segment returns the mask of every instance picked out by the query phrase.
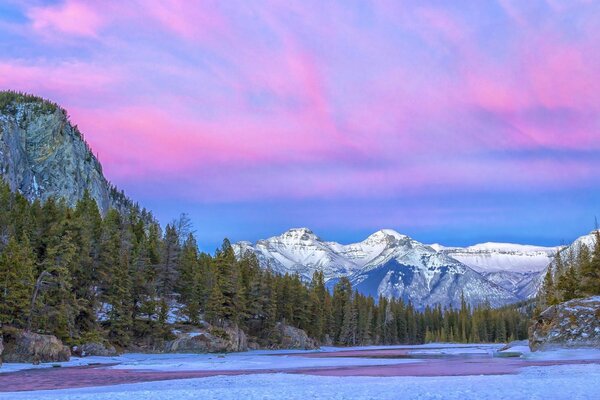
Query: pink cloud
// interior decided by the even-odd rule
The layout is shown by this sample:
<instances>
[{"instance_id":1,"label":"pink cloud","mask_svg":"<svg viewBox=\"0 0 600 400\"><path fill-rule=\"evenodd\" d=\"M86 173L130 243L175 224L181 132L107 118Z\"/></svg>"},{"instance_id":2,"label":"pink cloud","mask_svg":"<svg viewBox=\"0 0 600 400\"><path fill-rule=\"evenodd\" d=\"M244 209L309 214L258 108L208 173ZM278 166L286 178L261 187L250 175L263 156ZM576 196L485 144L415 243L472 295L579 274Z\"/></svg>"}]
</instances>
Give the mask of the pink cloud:
<instances>
[{"instance_id":1,"label":"pink cloud","mask_svg":"<svg viewBox=\"0 0 600 400\"><path fill-rule=\"evenodd\" d=\"M102 16L86 3L74 0L69 0L61 4L46 6L34 7L27 11L27 15L31 21L33 28L44 35L49 36L54 32L70 35L96 38L105 21Z\"/></svg>"},{"instance_id":2,"label":"pink cloud","mask_svg":"<svg viewBox=\"0 0 600 400\"><path fill-rule=\"evenodd\" d=\"M473 21L453 8L391 5L385 10L378 6L363 21L347 4L329 4L318 10L306 4L269 3L269 7L224 3L190 2L180 0L88 3L71 0L57 5L33 8L28 12L35 30L72 36L102 38L102 43L75 57L68 45L63 62L43 56L31 60L5 59L0 60L0 85L38 93L63 103L104 163L108 176L122 183L157 180L198 182L189 195L225 200L277 196L281 197L386 196L438 186L481 187L493 183L506 188L515 185L554 185L556 163L549 161L481 160L489 152L557 148L579 149L600 147L600 137L591 117L600 111L600 64L595 56L597 26L581 23L588 30L575 39L565 37L557 24L513 24L528 15L516 4L505 3L511 16L510 36L490 39L488 21ZM562 169L578 179L590 178L584 164L574 162ZM546 117L545 113L564 112L561 125ZM60 58L63 43L57 43L54 50Z\"/></svg>"}]
</instances>

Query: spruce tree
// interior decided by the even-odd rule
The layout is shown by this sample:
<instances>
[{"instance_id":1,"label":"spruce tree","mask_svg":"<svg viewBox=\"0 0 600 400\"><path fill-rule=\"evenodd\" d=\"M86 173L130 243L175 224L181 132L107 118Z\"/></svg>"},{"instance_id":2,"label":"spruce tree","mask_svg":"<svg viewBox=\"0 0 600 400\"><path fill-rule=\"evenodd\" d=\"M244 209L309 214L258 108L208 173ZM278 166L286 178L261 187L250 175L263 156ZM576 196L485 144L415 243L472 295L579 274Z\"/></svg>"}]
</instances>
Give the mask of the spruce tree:
<instances>
[{"instance_id":1,"label":"spruce tree","mask_svg":"<svg viewBox=\"0 0 600 400\"><path fill-rule=\"evenodd\" d=\"M0 324L7 324L24 328L30 311L30 305L34 282L34 266L35 261L33 251L27 236L24 236L19 243L12 237L0 255Z\"/></svg>"},{"instance_id":2,"label":"spruce tree","mask_svg":"<svg viewBox=\"0 0 600 400\"><path fill-rule=\"evenodd\" d=\"M595 242L593 251L588 262L583 263L581 270L582 292L587 295L595 295L600 294L600 230L595 230L594 235Z\"/></svg>"}]
</instances>

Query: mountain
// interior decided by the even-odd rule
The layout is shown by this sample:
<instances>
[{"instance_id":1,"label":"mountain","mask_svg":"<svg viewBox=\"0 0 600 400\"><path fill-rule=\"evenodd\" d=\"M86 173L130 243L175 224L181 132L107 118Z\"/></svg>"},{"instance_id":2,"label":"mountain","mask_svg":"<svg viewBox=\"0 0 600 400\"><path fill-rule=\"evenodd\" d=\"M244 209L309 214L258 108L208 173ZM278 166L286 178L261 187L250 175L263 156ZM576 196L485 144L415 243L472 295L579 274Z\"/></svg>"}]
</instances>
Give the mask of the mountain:
<instances>
[{"instance_id":1,"label":"mountain","mask_svg":"<svg viewBox=\"0 0 600 400\"><path fill-rule=\"evenodd\" d=\"M250 251L257 255L262 266L268 267L279 273L297 273L308 280L316 270L323 271L325 278L331 286L339 278L346 276L360 292L377 297L381 295L409 300L419 308L436 304L459 306L462 294L469 304L478 304L488 301L493 307L519 301L515 295L488 280L475 270L446 254L390 229L381 230L371 235L362 242L345 245L334 242L325 242L307 228L296 228L274 237L259 241L254 245L248 242L241 242L233 245L236 255L241 256L245 251Z\"/></svg>"},{"instance_id":2,"label":"mountain","mask_svg":"<svg viewBox=\"0 0 600 400\"><path fill-rule=\"evenodd\" d=\"M538 282L545 269L551 262L559 247L547 247L517 244L488 242L467 247L446 247L438 244L430 245L435 249L448 255L458 260L479 272L490 281L502 287L522 299L534 297L537 292Z\"/></svg>"},{"instance_id":3,"label":"mountain","mask_svg":"<svg viewBox=\"0 0 600 400\"><path fill-rule=\"evenodd\" d=\"M552 260L553 256L559 248L505 243L497 243L489 242L466 247L447 247L436 244L430 246L435 249L445 253L469 266L479 272L501 272L506 271L527 273L543 271Z\"/></svg>"},{"instance_id":4,"label":"mountain","mask_svg":"<svg viewBox=\"0 0 600 400\"><path fill-rule=\"evenodd\" d=\"M72 207L87 189L96 201L103 215L111 206L122 210L132 203L111 185L103 175L101 166L77 127L71 124L65 110L53 103L38 97L9 91L1 91L0 96L0 174L13 191L18 191L31 201L37 199L43 201L51 197L63 198Z\"/></svg>"}]
</instances>

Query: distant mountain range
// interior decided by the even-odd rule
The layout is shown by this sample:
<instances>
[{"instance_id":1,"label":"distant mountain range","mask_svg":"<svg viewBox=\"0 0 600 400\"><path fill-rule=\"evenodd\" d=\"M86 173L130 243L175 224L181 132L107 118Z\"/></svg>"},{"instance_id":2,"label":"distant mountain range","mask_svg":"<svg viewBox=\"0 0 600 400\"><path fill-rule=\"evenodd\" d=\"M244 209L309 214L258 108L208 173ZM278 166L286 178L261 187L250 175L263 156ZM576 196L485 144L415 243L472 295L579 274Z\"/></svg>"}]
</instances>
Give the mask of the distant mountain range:
<instances>
[{"instance_id":1,"label":"distant mountain range","mask_svg":"<svg viewBox=\"0 0 600 400\"><path fill-rule=\"evenodd\" d=\"M519 301L535 295L539 277L550 262L557 248L499 243L486 243L464 248L456 247L445 247L438 244L426 245L393 230L386 229L376 232L361 242L345 245L334 242L324 241L307 228L294 228L280 235L254 243L242 242L234 244L235 253L240 256L247 251L254 252L263 267L270 268L276 272L298 274L309 281L316 270L322 271L330 287L341 277L348 277L356 289L365 294L407 299L420 308L436 304L459 306L462 296L472 305L488 302L495 307Z\"/></svg>"}]
</instances>

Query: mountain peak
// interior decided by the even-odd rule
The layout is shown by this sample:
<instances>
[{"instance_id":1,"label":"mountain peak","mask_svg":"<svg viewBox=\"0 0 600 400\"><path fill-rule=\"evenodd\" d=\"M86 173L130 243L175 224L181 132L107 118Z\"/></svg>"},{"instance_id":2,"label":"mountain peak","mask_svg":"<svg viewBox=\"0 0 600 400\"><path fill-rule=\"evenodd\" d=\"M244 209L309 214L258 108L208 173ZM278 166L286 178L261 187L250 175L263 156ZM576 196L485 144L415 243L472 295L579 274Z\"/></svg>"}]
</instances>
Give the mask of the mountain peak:
<instances>
[{"instance_id":1,"label":"mountain peak","mask_svg":"<svg viewBox=\"0 0 600 400\"><path fill-rule=\"evenodd\" d=\"M396 231L392 229L382 229L372 234L367 238L370 239L384 239L390 237L392 237L397 240L407 239L410 238L406 235L401 234Z\"/></svg>"},{"instance_id":2,"label":"mountain peak","mask_svg":"<svg viewBox=\"0 0 600 400\"><path fill-rule=\"evenodd\" d=\"M292 228L283 233L281 236L283 238L293 239L305 241L308 240L321 240L314 233L313 231L308 228L304 227L300 227L298 228Z\"/></svg>"}]
</instances>

